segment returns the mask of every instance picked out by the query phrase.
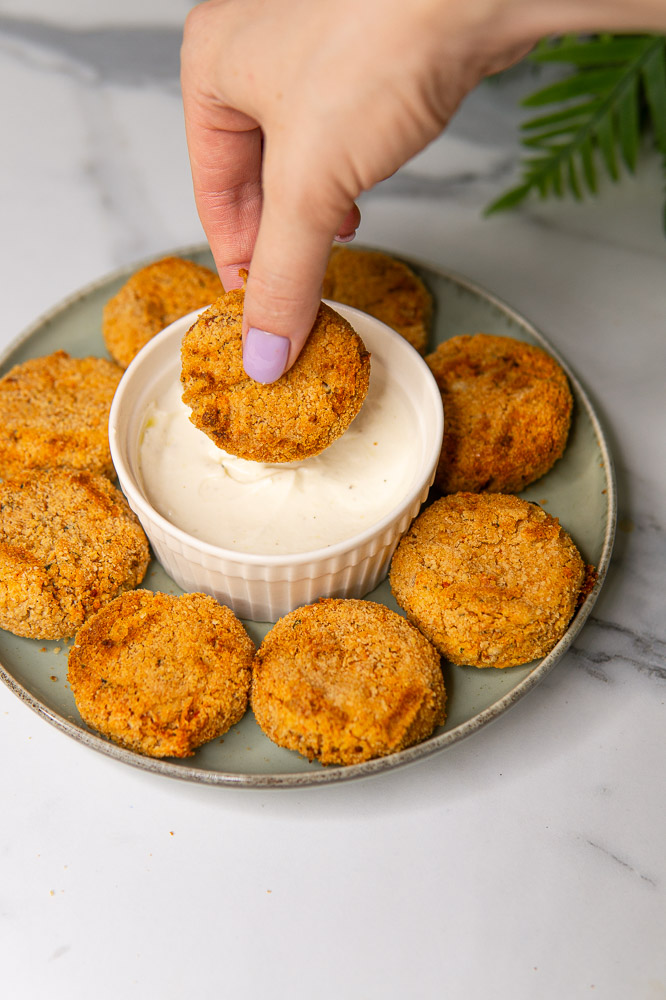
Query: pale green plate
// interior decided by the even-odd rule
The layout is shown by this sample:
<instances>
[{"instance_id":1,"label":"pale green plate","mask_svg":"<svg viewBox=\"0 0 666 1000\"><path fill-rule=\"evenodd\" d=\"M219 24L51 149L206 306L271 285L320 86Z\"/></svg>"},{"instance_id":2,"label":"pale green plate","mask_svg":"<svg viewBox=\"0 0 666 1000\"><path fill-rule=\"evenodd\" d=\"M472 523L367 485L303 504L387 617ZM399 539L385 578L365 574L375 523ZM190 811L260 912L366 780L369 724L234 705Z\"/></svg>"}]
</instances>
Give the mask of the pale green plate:
<instances>
[{"instance_id":1,"label":"pale green plate","mask_svg":"<svg viewBox=\"0 0 666 1000\"><path fill-rule=\"evenodd\" d=\"M0 630L0 677L23 701L65 733L92 748L124 762L160 774L203 783L249 787L281 787L320 784L373 775L441 751L495 719L532 689L564 654L581 629L596 600L609 563L615 528L615 481L608 446L591 403L569 367L559 358L570 378L576 405L567 451L550 472L521 495L538 502L559 519L576 542L585 560L598 568L598 581L558 646L543 660L505 670L444 666L448 716L446 724L422 744L388 757L349 767L323 767L271 743L259 729L251 712L221 740L212 741L183 762L175 759L155 760L123 749L92 732L81 720L66 680L68 644L22 639ZM5 354L0 372L28 358L63 349L75 356L106 354L100 327L103 304L145 260L82 290L36 322ZM506 305L467 281L417 261L407 259L432 291L436 305L432 345L454 335L482 331L537 343L557 357L550 344L530 324ZM178 588L154 560L143 586L177 594ZM367 597L399 611L385 581ZM209 249L197 247L174 252L212 266ZM270 626L247 621L249 632L258 643Z\"/></svg>"}]
</instances>

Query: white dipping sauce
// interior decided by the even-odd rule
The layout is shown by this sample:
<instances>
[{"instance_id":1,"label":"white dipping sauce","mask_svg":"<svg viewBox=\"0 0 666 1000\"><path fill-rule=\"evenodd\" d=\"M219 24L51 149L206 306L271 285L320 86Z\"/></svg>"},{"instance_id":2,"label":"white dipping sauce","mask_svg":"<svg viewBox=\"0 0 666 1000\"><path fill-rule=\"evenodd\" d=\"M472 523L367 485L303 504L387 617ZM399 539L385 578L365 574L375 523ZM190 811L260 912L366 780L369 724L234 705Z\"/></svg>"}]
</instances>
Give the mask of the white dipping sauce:
<instances>
[{"instance_id":1,"label":"white dipping sauce","mask_svg":"<svg viewBox=\"0 0 666 1000\"><path fill-rule=\"evenodd\" d=\"M182 403L180 381L171 382L149 406L142 430L139 458L144 491L156 510L174 525L201 540L223 548L264 555L300 553L326 547L359 534L390 512L404 497L417 472L417 426L415 413L395 381L387 379L382 363L373 361L369 391L359 414L341 437L320 454L300 462L271 464L248 461L226 454L189 421L189 409Z\"/></svg>"}]
</instances>

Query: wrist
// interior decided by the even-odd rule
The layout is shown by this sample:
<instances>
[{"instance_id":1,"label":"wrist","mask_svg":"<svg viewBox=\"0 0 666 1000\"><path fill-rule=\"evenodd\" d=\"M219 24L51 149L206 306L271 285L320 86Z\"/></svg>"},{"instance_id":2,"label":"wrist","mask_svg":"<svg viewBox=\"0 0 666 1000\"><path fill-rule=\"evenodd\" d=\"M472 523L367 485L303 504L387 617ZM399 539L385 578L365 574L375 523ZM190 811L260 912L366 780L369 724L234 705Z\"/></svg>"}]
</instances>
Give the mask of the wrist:
<instances>
[{"instance_id":1,"label":"wrist","mask_svg":"<svg viewBox=\"0 0 666 1000\"><path fill-rule=\"evenodd\" d=\"M479 25L482 31L484 22L494 24L500 44L521 44L532 43L545 36L574 32L624 31L629 32L666 32L666 4L661 0L587 0L583 3L579 0L485 0L479 6L480 14Z\"/></svg>"}]
</instances>

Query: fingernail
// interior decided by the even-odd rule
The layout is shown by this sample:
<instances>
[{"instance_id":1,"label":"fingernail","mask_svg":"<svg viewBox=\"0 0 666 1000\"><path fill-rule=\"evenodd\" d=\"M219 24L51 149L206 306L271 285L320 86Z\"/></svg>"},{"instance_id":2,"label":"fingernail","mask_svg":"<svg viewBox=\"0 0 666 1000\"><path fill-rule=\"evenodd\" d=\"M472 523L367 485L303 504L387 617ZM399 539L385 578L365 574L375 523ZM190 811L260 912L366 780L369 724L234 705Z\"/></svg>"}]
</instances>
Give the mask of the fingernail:
<instances>
[{"instance_id":1,"label":"fingernail","mask_svg":"<svg viewBox=\"0 0 666 1000\"><path fill-rule=\"evenodd\" d=\"M344 236L340 235L336 235L334 238L334 242L343 244L348 243L354 240L357 234L356 230L349 234Z\"/></svg>"},{"instance_id":2,"label":"fingernail","mask_svg":"<svg viewBox=\"0 0 666 1000\"><path fill-rule=\"evenodd\" d=\"M290 348L290 339L255 328L250 328L246 336L243 351L243 363L246 374L255 381L265 384L276 381L283 373L286 366Z\"/></svg>"}]
</instances>

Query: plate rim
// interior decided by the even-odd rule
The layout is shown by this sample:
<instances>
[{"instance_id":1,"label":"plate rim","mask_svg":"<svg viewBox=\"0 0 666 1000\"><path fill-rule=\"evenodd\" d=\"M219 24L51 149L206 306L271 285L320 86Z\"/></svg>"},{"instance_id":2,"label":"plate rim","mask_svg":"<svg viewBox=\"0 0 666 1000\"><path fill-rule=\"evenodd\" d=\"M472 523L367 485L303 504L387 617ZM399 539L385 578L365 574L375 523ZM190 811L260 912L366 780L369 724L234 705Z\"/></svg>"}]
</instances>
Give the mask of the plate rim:
<instances>
[{"instance_id":1,"label":"plate rim","mask_svg":"<svg viewBox=\"0 0 666 1000\"><path fill-rule=\"evenodd\" d=\"M290 788L332 784L364 778L403 767L441 752L495 721L532 690L565 654L579 634L592 611L604 583L612 554L617 518L617 487L614 463L602 424L585 389L566 361L529 319L499 297L467 277L414 256L359 244L358 249L386 253L416 269L434 273L489 303L521 327L558 361L572 383L591 423L602 458L606 482L607 518L595 583L560 641L540 663L503 697L456 727L397 753L352 765L327 767L317 771L268 773L253 774L208 770L173 763L168 759L146 757L117 745L97 734L70 721L36 697L16 679L0 660L0 679L26 705L64 734L89 748L137 769L162 776L200 784L251 789ZM129 276L141 267L168 256L188 257L210 252L207 243L197 243L148 256L107 273L68 295L38 317L9 343L0 355L0 369L13 354L44 326L81 300L113 282Z\"/></svg>"}]
</instances>

